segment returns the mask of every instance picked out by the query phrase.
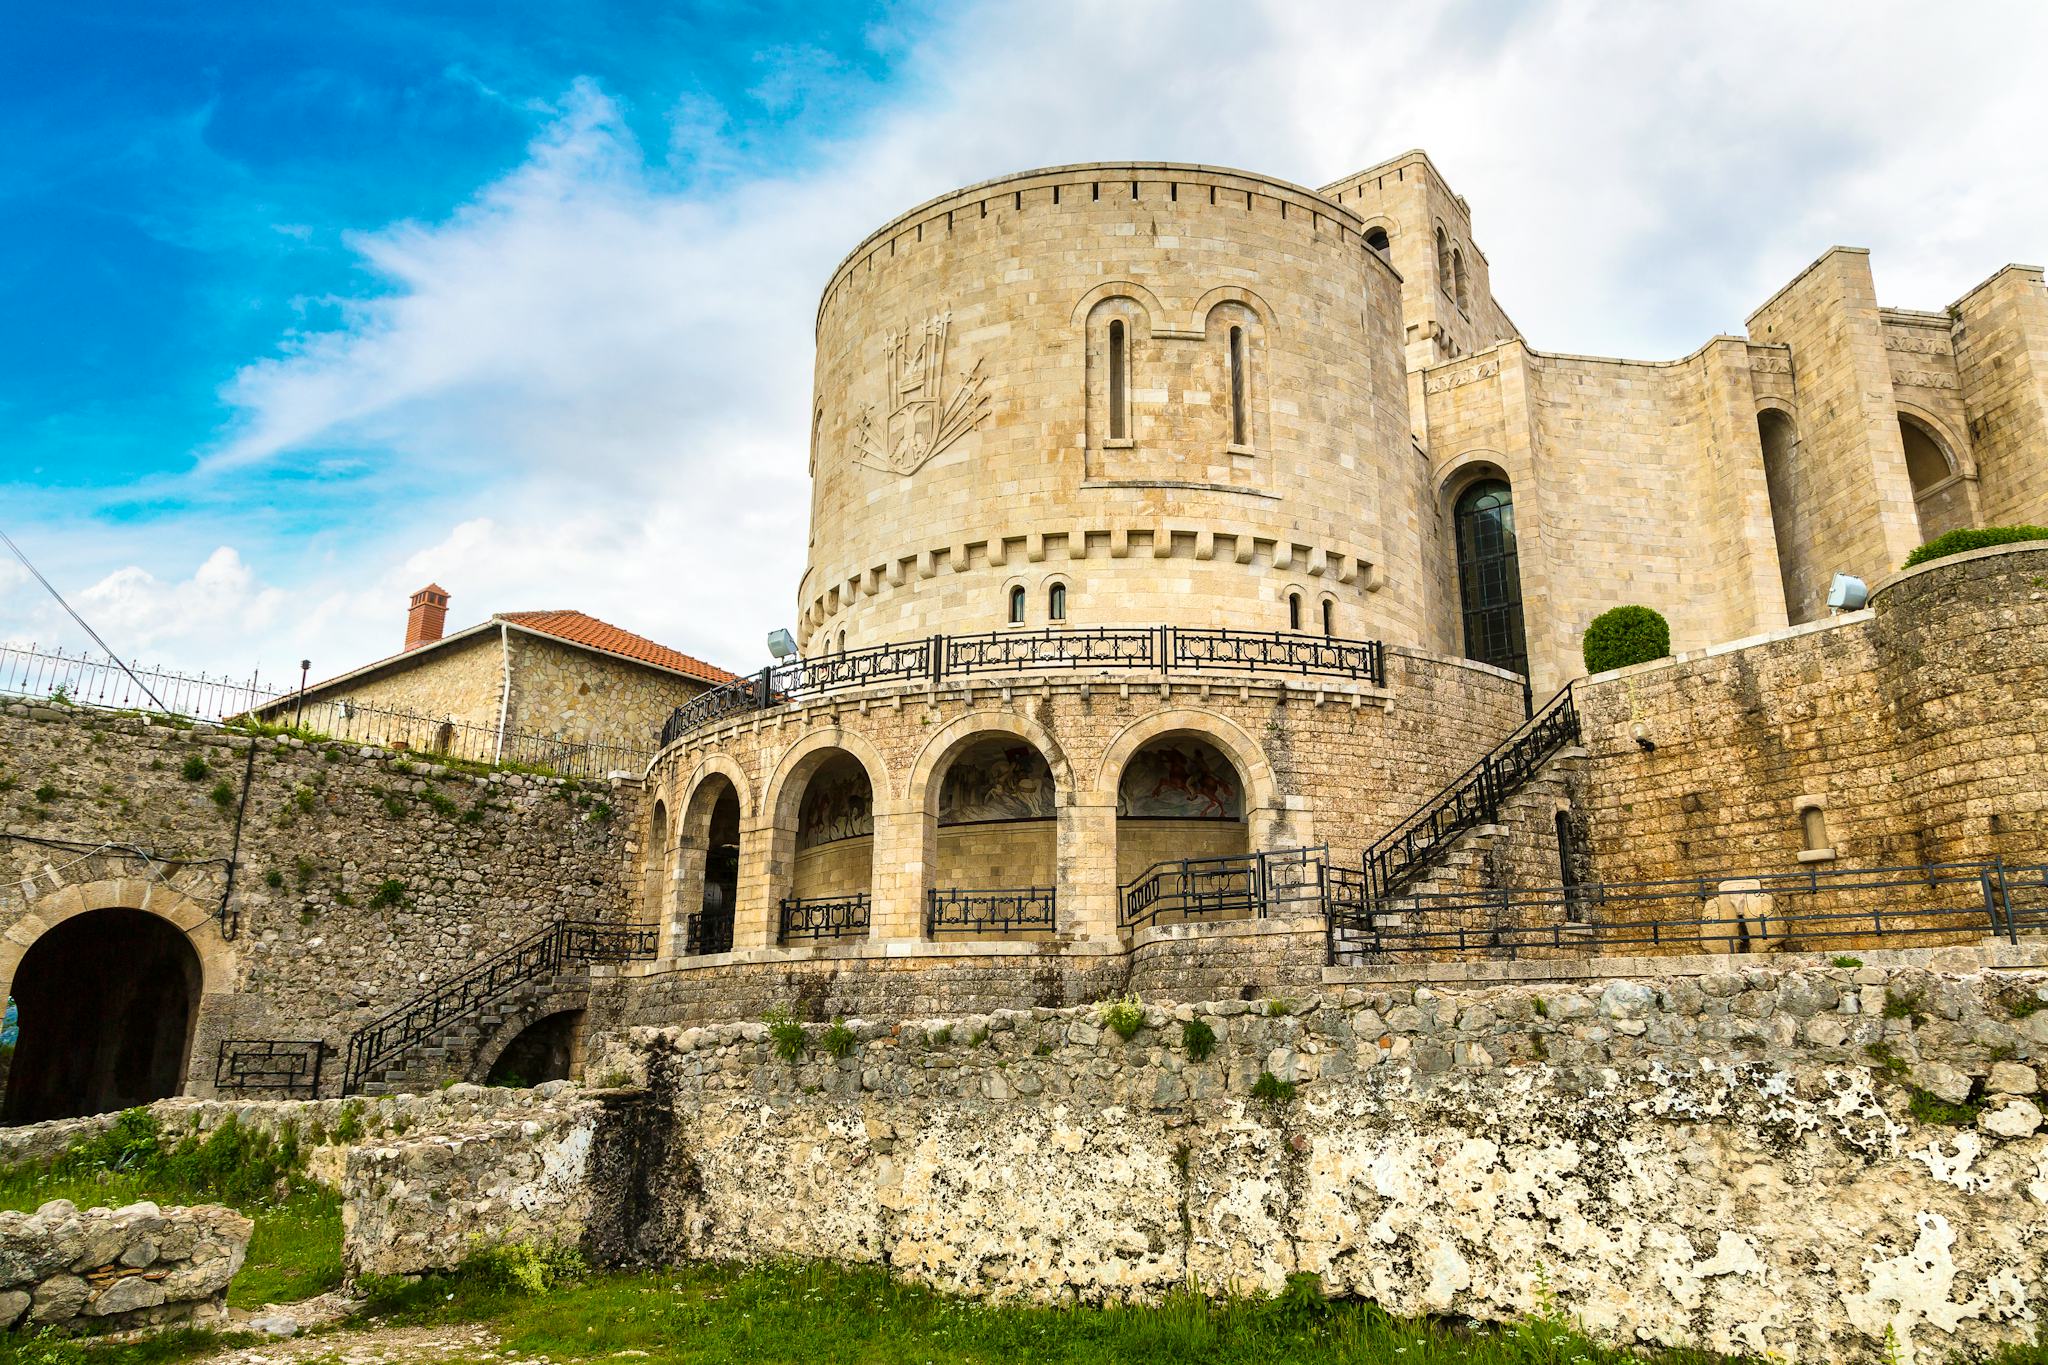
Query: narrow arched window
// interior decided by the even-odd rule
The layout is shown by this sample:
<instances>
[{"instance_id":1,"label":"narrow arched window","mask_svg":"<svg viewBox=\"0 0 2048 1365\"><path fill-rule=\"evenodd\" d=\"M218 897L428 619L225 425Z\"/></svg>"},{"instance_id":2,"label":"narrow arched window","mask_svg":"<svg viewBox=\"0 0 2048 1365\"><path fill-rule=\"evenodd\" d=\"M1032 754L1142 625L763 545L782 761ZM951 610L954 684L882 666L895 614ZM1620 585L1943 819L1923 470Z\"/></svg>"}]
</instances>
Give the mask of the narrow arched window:
<instances>
[{"instance_id":1,"label":"narrow arched window","mask_svg":"<svg viewBox=\"0 0 2048 1365\"><path fill-rule=\"evenodd\" d=\"M1008 619L1010 624L1023 624L1026 616L1026 589L1021 586L1015 586L1010 591L1009 596Z\"/></svg>"},{"instance_id":2,"label":"narrow arched window","mask_svg":"<svg viewBox=\"0 0 2048 1365\"><path fill-rule=\"evenodd\" d=\"M845 630L841 630L838 635L837 646L838 652L845 653L847 637Z\"/></svg>"},{"instance_id":3,"label":"narrow arched window","mask_svg":"<svg viewBox=\"0 0 2048 1365\"><path fill-rule=\"evenodd\" d=\"M1322 611L1322 632L1325 637L1334 636L1334 603L1328 599L1324 599L1321 605Z\"/></svg>"},{"instance_id":4,"label":"narrow arched window","mask_svg":"<svg viewBox=\"0 0 2048 1365\"><path fill-rule=\"evenodd\" d=\"M1230 388L1232 444L1242 447L1248 444L1246 433L1246 377L1244 328L1233 325L1229 333Z\"/></svg>"},{"instance_id":5,"label":"narrow arched window","mask_svg":"<svg viewBox=\"0 0 2048 1365\"><path fill-rule=\"evenodd\" d=\"M1455 248L1452 252L1452 272L1456 303L1461 310L1469 310L1469 297L1467 275L1461 251Z\"/></svg>"},{"instance_id":6,"label":"narrow arched window","mask_svg":"<svg viewBox=\"0 0 2048 1365\"><path fill-rule=\"evenodd\" d=\"M1435 242L1439 284L1445 293L1450 293L1453 286L1451 275L1450 251L1448 237L1442 226L1438 225L1435 230Z\"/></svg>"},{"instance_id":7,"label":"narrow arched window","mask_svg":"<svg viewBox=\"0 0 2048 1365\"><path fill-rule=\"evenodd\" d=\"M1301 630L1301 611L1302 601L1299 593L1290 593L1288 598L1289 630Z\"/></svg>"},{"instance_id":8,"label":"narrow arched window","mask_svg":"<svg viewBox=\"0 0 2048 1365\"><path fill-rule=\"evenodd\" d=\"M1128 365L1126 327L1122 319L1114 319L1109 323L1108 340L1108 375L1109 437L1115 440L1127 439L1129 432L1127 409L1126 376Z\"/></svg>"},{"instance_id":9,"label":"narrow arched window","mask_svg":"<svg viewBox=\"0 0 2048 1365\"><path fill-rule=\"evenodd\" d=\"M1527 657L1511 491L1505 480L1477 482L1459 497L1454 513L1460 593L1467 657L1517 673L1527 673Z\"/></svg>"},{"instance_id":10,"label":"narrow arched window","mask_svg":"<svg viewBox=\"0 0 2048 1365\"><path fill-rule=\"evenodd\" d=\"M1061 583L1055 583L1050 586L1048 593L1048 616L1051 621L1065 621L1067 614L1067 595L1066 586Z\"/></svg>"}]
</instances>

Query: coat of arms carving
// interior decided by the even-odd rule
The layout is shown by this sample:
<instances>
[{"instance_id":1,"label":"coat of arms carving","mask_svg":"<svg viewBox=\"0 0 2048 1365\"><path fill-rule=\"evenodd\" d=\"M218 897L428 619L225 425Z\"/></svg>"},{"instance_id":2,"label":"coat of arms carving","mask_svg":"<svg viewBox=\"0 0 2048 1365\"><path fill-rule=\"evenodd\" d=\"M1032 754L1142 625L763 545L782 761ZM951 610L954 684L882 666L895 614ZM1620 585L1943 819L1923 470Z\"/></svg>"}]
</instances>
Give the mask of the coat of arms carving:
<instances>
[{"instance_id":1,"label":"coat of arms carving","mask_svg":"<svg viewBox=\"0 0 2048 1365\"><path fill-rule=\"evenodd\" d=\"M881 406L864 402L855 412L852 444L855 460L907 476L950 446L988 416L992 405L978 359L949 391L947 377L950 312L940 312L920 326L889 335L885 397Z\"/></svg>"}]
</instances>

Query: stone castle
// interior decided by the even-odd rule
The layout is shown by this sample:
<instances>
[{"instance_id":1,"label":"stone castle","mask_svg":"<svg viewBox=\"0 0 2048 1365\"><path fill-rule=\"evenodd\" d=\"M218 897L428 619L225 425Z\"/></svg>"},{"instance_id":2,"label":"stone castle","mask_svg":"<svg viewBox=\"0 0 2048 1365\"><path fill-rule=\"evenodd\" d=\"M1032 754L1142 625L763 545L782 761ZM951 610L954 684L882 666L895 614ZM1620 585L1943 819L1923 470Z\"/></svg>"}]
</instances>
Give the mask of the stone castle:
<instances>
[{"instance_id":1,"label":"stone castle","mask_svg":"<svg viewBox=\"0 0 2048 1365\"><path fill-rule=\"evenodd\" d=\"M1900 571L1913 549L1950 529L2048 521L2048 292L2039 269L2009 265L1940 314L1879 307L1864 252L1832 248L1727 336L1671 363L1554 356L1531 349L1496 301L1467 207L1420 152L1314 190L1220 168L1125 162L1031 171L940 196L871 233L833 272L818 308L810 540L793 635L757 674L696 673L645 766L584 783L297 734L263 735L23 700L1 714L0 968L24 1021L6 1099L11 1124L172 1096L332 1098L564 1076L633 1080L657 1098L640 1151L692 1166L694 1191L603 1235L699 1255L721 1219L759 1253L887 1255L938 1282L1035 1293L1149 1292L1210 1273L1268 1286L1305 1267L1420 1311L1527 1306L1526 1257L1548 1257L1582 1304L1667 1294L1654 1338L1764 1349L1815 1330L1836 1344L1907 1313L1985 1342L2037 1292L2039 1252L1960 1226L1980 1149L2009 1224L2039 1159L2032 1010L2048 882L2048 541L1986 548ZM1483 1133L1487 1094L1511 1095L1516 1150L1732 1142L1782 1180L1933 1182L1913 1209L1853 1200L1827 1247L1778 1256L1750 1203L1717 1249L1697 1206L1669 1215L1687 1266L1660 1289L1634 1282L1646 1227L1618 1202L1588 1214L1614 1241L1596 1257L1517 1222L1520 1265L1452 1216L1452 1175L1394 1192L1372 1163L1452 1165L1527 1200L1550 1179ZM1808 1263L1877 1239L1923 1270L1934 1236L1948 1281L1795 1315L1765 1313L1758 1266L1833 1304ZM1668 617L1675 657L1581 678L1580 638L1595 614L1628 603ZM784 1010L799 1024L855 1019L843 1064L773 1054L756 1019ZM1922 1172L1911 1157L1926 1094L1987 1121ZM466 706L504 720L512 645L499 626ZM919 1222L912 1180L976 1188L952 1233ZM977 1129L1036 1133L1024 1167L960 1156ZM1198 1017L1226 1040L1213 1074L1169 1046ZM1298 1120L1247 1100L1258 1079L1305 1089ZM1780 1083L1798 1093L1790 1157L1765 1114ZM1144 1000L1134 1043L1104 1027L1103 1001ZM1551 1187L1583 1205L1603 1176L1581 1164ZM1869 605L1827 606L1836 574L1865 580ZM1092 1160L1105 1142L1144 1154L1138 1176ZM1252 1255L1228 1228L1258 1225L1288 1252ZM1347 1260L1369 1241L1400 1253L1377 1271ZM1087 1226L1108 1251L1067 1245L1050 1225ZM781 1211L766 1162L796 1174ZM1260 1184L1268 1145L1290 1193ZM1176 1124L1200 1138L1174 1173ZM2025 1261L2017 1301L1995 1269Z\"/></svg>"}]
</instances>

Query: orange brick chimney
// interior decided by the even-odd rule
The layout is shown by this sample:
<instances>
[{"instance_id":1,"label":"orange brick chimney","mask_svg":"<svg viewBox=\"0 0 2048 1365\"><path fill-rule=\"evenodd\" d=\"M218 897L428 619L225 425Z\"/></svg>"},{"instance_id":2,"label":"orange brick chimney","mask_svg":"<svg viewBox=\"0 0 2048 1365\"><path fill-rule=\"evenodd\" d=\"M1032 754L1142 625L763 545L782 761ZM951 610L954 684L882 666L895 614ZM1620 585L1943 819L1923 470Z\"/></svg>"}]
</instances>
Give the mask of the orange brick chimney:
<instances>
[{"instance_id":1,"label":"orange brick chimney","mask_svg":"<svg viewBox=\"0 0 2048 1365\"><path fill-rule=\"evenodd\" d=\"M442 639L450 594L437 584L430 584L412 595L408 612L404 650L408 651Z\"/></svg>"}]
</instances>

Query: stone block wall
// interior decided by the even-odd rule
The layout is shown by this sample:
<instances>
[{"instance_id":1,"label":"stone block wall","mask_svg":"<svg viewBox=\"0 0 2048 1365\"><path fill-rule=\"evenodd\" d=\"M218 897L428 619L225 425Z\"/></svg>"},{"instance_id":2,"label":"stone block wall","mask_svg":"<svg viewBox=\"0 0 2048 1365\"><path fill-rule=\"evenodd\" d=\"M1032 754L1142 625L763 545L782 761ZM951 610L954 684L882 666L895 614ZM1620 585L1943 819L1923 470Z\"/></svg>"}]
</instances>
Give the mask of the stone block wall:
<instances>
[{"instance_id":1,"label":"stone block wall","mask_svg":"<svg viewBox=\"0 0 2048 1365\"><path fill-rule=\"evenodd\" d=\"M647 753L658 747L660 731L673 709L708 689L708 683L567 645L517 628L510 632L512 692L508 723L511 729Z\"/></svg>"},{"instance_id":2,"label":"stone block wall","mask_svg":"<svg viewBox=\"0 0 2048 1365\"><path fill-rule=\"evenodd\" d=\"M2007 266L1954 305L1954 363L1960 379L1969 440L1979 478L1980 505L1985 524L2048 523L2048 406L2048 286L2039 267Z\"/></svg>"},{"instance_id":3,"label":"stone block wall","mask_svg":"<svg viewBox=\"0 0 2048 1365\"><path fill-rule=\"evenodd\" d=\"M594 1202L606 1239L640 1258L812 1256L871 1263L966 1294L1049 1299L1155 1298L1185 1285L1273 1291L1297 1271L1401 1313L1512 1319L1539 1308L1545 1294L1616 1342L1806 1359L1875 1360L1930 1362L2031 1338L2048 1284L2038 1173L2048 1156L2039 1090L2048 1037L2048 975L2036 971L1943 971L1926 952L1860 968L1811 961L1540 982L1338 986L1306 1000L1153 1006L1127 1042L1098 1008L1035 1009L855 1026L856 1048L841 1060L811 1044L794 1063L777 1058L762 1024L641 1032L632 1041L653 1105L635 1130L644 1161L629 1198ZM1190 1039L1197 1023L1216 1038L1210 1055Z\"/></svg>"},{"instance_id":4,"label":"stone block wall","mask_svg":"<svg viewBox=\"0 0 2048 1365\"><path fill-rule=\"evenodd\" d=\"M161 1208L150 1202L80 1211L69 1200L56 1200L31 1213L0 1212L0 1328L120 1330L186 1320L209 1322L224 1319L227 1285L243 1263L253 1223L235 1210L209 1205Z\"/></svg>"},{"instance_id":5,"label":"stone block wall","mask_svg":"<svg viewBox=\"0 0 2048 1365\"><path fill-rule=\"evenodd\" d=\"M12 704L0 708L0 776L9 837L0 840L0 989L44 933L74 916L103 908L127 908L163 917L185 933L198 957L202 981L186 1076L194 1090L210 1090L218 1044L225 1039L321 1039L338 1051L353 1029L563 917L622 921L633 905L628 831L638 802L638 783L568 784L551 779L451 771L375 749L248 738L77 709Z\"/></svg>"}]
</instances>

